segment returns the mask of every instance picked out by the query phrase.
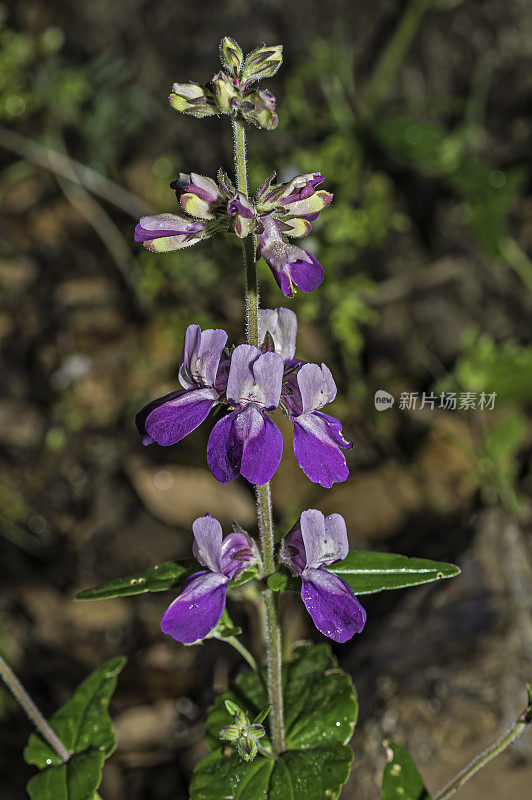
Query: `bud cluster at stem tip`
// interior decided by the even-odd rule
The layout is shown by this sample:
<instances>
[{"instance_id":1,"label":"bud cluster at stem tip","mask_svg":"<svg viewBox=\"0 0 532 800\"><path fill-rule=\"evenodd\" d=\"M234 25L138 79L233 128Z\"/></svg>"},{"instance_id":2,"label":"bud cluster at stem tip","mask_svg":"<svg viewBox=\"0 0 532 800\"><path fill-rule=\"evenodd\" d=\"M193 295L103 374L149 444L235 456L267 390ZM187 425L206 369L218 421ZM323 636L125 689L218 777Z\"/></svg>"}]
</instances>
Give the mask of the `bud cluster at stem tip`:
<instances>
[{"instance_id":1,"label":"bud cluster at stem tip","mask_svg":"<svg viewBox=\"0 0 532 800\"><path fill-rule=\"evenodd\" d=\"M282 45L258 47L245 57L238 43L230 37L223 37L220 46L220 56L223 69L214 75L210 83L206 85L195 83L174 83L172 92L169 97L170 105L176 110L199 118L223 113L242 118L260 128L273 130L278 124L275 98L269 91L250 86L255 82L275 75L282 63Z\"/></svg>"}]
</instances>

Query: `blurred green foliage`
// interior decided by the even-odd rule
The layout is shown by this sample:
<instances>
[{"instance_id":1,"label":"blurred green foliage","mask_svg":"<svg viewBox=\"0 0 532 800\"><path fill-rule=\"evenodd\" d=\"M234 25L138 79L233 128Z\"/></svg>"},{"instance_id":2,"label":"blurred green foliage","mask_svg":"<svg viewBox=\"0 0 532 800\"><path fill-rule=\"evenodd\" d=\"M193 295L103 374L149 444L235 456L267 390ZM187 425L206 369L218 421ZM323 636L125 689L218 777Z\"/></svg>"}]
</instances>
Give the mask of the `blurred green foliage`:
<instances>
[{"instance_id":1,"label":"blurred green foliage","mask_svg":"<svg viewBox=\"0 0 532 800\"><path fill-rule=\"evenodd\" d=\"M439 382L438 389L444 391L496 392L495 412L479 412L472 422L476 441L476 448L473 454L477 468L475 479L482 491L485 502L491 503L502 502L509 510L516 511L522 507L524 498L520 497L516 484L520 465L518 457L530 438L530 426L522 407L532 404L532 346L522 346L510 339L497 344L489 335L480 333L478 328L470 327L464 333L462 351L455 364L453 372Z\"/></svg>"}]
</instances>

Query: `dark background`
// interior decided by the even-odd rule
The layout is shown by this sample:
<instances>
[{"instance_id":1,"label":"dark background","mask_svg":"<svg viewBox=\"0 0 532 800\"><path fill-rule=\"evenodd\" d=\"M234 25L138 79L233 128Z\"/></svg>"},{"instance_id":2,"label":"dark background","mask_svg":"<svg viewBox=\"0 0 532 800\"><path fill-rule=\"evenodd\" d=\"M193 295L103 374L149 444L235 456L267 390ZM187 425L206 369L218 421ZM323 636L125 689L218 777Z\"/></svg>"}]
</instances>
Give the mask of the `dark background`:
<instances>
[{"instance_id":1,"label":"dark background","mask_svg":"<svg viewBox=\"0 0 532 800\"><path fill-rule=\"evenodd\" d=\"M364 598L369 618L364 634L334 651L360 690L361 714L355 737L355 768L343 798L377 798L386 736L410 748L433 792L509 725L521 709L532 658L530 521L532 362L530 331L532 296L530 164L532 7L527 0L301 2L224 0L219 2L19 0L1 6L0 59L0 345L2 349L0 417L0 648L47 716L65 701L80 680L105 659L123 653L130 658L112 705L120 747L105 769L101 795L106 800L181 800L202 747L202 717L213 697L242 666L222 642L184 649L161 635L158 620L171 597L162 594L86 604L72 602L78 590L190 553L192 520L208 509L227 525L235 517L253 532L254 500L246 482L219 486L204 463L208 424L173 449L142 448L133 424L135 411L173 387L183 332L190 322L225 327L233 341L242 341L242 294L239 246L222 236L180 253L153 256L132 242L133 225L142 213L176 208L169 183L180 169L212 176L220 165L232 169L228 118L198 120L173 113L165 101L173 80L206 82L219 67L216 48L222 35L233 35L247 52L261 42L284 44L285 64L268 86L277 97L280 123L276 132L250 131L251 183L256 187L275 167L283 180L299 172L322 171L335 197L307 241L327 270L320 291L292 301L300 320L299 355L331 365L340 392L332 410L357 445L348 456L351 478L327 491L308 483L294 462L287 429L286 458L272 485L279 533L288 530L303 507L344 514L353 546L456 561L464 572L451 582ZM0 694L0 795L18 800L32 772L20 755L31 725L3 690ZM532 738L527 736L462 790L464 800L524 795L531 780ZM400 392L496 391L494 411L400 410ZM289 597L283 613L290 640L318 638L296 597ZM286 305L264 263L260 267L264 305ZM236 601L231 614L251 631L248 644L257 649L256 617ZM396 397L394 409L377 413L372 402L378 388Z\"/></svg>"}]
</instances>

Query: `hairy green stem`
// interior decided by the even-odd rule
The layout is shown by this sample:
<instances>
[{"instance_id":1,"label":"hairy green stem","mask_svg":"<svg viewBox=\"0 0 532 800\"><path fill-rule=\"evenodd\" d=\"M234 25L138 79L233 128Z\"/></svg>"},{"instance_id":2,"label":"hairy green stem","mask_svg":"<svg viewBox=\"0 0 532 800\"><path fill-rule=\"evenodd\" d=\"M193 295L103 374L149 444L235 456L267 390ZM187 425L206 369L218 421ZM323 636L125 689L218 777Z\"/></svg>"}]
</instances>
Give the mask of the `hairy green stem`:
<instances>
[{"instance_id":1,"label":"hairy green stem","mask_svg":"<svg viewBox=\"0 0 532 800\"><path fill-rule=\"evenodd\" d=\"M246 332L248 343L258 347L259 343L258 324L258 304L259 306L257 272L255 258L255 236L251 234L242 240L245 294ZM237 190L248 197L247 171L246 144L246 134L244 124L237 120L232 120L235 165Z\"/></svg>"},{"instance_id":2,"label":"hairy green stem","mask_svg":"<svg viewBox=\"0 0 532 800\"><path fill-rule=\"evenodd\" d=\"M66 763L70 758L70 754L50 726L15 674L0 656L0 674L6 685L17 701L22 707L41 735L55 751L62 760Z\"/></svg>"},{"instance_id":3,"label":"hairy green stem","mask_svg":"<svg viewBox=\"0 0 532 800\"><path fill-rule=\"evenodd\" d=\"M266 589L263 594L266 635L267 667L267 680L269 700L271 707L270 725L273 749L275 753L282 753L285 748L282 685L282 655L280 623L277 600L271 590ZM250 234L242 240L243 253L247 340L249 344L259 347L258 314L259 302L254 235ZM269 483L256 487L256 493L262 557L266 576L275 572L275 554L271 496ZM237 190L248 198L246 144L245 125L239 120L232 120Z\"/></svg>"},{"instance_id":4,"label":"hairy green stem","mask_svg":"<svg viewBox=\"0 0 532 800\"><path fill-rule=\"evenodd\" d=\"M434 0L410 0L394 32L392 37L378 63L365 94L361 110L366 115L371 115L386 98L396 74L416 34L425 13L432 4Z\"/></svg>"},{"instance_id":5,"label":"hairy green stem","mask_svg":"<svg viewBox=\"0 0 532 800\"><path fill-rule=\"evenodd\" d=\"M532 692L529 685L527 686L528 694L528 704L526 709L522 713L507 734L500 739L476 758L453 779L450 783L434 796L433 800L447 800L471 778L474 774L507 748L517 739L527 726L531 724L532 720Z\"/></svg>"}]
</instances>

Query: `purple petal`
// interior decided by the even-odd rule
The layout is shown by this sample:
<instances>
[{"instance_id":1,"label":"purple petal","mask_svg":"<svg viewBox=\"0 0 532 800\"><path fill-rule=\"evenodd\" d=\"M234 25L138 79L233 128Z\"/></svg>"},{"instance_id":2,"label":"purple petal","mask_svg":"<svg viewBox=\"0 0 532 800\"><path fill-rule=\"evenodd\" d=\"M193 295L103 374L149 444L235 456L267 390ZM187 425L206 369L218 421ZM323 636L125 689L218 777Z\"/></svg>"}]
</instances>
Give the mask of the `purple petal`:
<instances>
[{"instance_id":1,"label":"purple petal","mask_svg":"<svg viewBox=\"0 0 532 800\"><path fill-rule=\"evenodd\" d=\"M195 519L192 526L194 535L193 552L194 556L202 565L207 567L214 572L226 572L222 570L222 528L218 520L208 515Z\"/></svg>"},{"instance_id":2,"label":"purple petal","mask_svg":"<svg viewBox=\"0 0 532 800\"><path fill-rule=\"evenodd\" d=\"M217 480L223 483L233 480L240 474L252 483L260 485L268 482L275 472L281 459L283 443L281 433L273 421L265 414L252 405L242 410L238 409L225 417L215 425L209 438L207 450L207 460L212 473Z\"/></svg>"},{"instance_id":3,"label":"purple petal","mask_svg":"<svg viewBox=\"0 0 532 800\"><path fill-rule=\"evenodd\" d=\"M145 420L145 428L148 435L159 444L163 446L168 446L176 443L197 428L206 418L212 408L218 400L219 396L215 389L206 388L194 390L187 390L170 400L158 406L148 414Z\"/></svg>"},{"instance_id":4,"label":"purple petal","mask_svg":"<svg viewBox=\"0 0 532 800\"><path fill-rule=\"evenodd\" d=\"M278 285L285 296L292 297L294 293L294 283L302 292L312 292L322 283L324 276L323 269L317 260L309 253L298 246L289 244L280 238L263 246L260 251L262 256L270 268Z\"/></svg>"},{"instance_id":5,"label":"purple petal","mask_svg":"<svg viewBox=\"0 0 532 800\"><path fill-rule=\"evenodd\" d=\"M316 364L306 363L297 371L297 381L301 398L302 408L302 413L308 413L320 409L325 405L335 399L337 390L333 377L328 367L323 363L321 367Z\"/></svg>"},{"instance_id":6,"label":"purple petal","mask_svg":"<svg viewBox=\"0 0 532 800\"><path fill-rule=\"evenodd\" d=\"M293 418L294 432L294 451L296 459L300 467L310 480L321 485L326 488L330 488L334 483L346 480L349 474L345 458L337 442L337 430L336 426L340 427L340 423L332 417L316 412ZM327 420L334 420L335 425Z\"/></svg>"},{"instance_id":7,"label":"purple petal","mask_svg":"<svg viewBox=\"0 0 532 800\"><path fill-rule=\"evenodd\" d=\"M240 467L242 456L243 444L236 436L233 426L236 416L241 412L237 410L227 415L218 421L213 428L209 437L207 448L207 459L208 465L214 477L221 483L226 483L235 479L240 473Z\"/></svg>"},{"instance_id":8,"label":"purple petal","mask_svg":"<svg viewBox=\"0 0 532 800\"><path fill-rule=\"evenodd\" d=\"M223 539L222 548L222 556L221 561L223 574L232 579L238 576L240 572L258 561L258 551L255 542L243 532L232 532Z\"/></svg>"},{"instance_id":9,"label":"purple petal","mask_svg":"<svg viewBox=\"0 0 532 800\"><path fill-rule=\"evenodd\" d=\"M293 529L284 537L280 550L280 560L285 563L299 575L305 570L307 561L305 547L300 527L299 519Z\"/></svg>"},{"instance_id":10,"label":"purple petal","mask_svg":"<svg viewBox=\"0 0 532 800\"><path fill-rule=\"evenodd\" d=\"M179 380L182 386L188 389L199 387L213 387L217 379L218 370L222 353L228 338L226 332L220 329L208 329L202 332L199 325L190 325L186 331L179 366Z\"/></svg>"},{"instance_id":11,"label":"purple petal","mask_svg":"<svg viewBox=\"0 0 532 800\"><path fill-rule=\"evenodd\" d=\"M263 408L272 409L278 407L282 385L284 365L282 356L277 353L263 353L257 348L251 345L241 345L236 347L232 355L231 364L227 387L227 399L234 405L253 403Z\"/></svg>"},{"instance_id":12,"label":"purple petal","mask_svg":"<svg viewBox=\"0 0 532 800\"><path fill-rule=\"evenodd\" d=\"M293 282L302 292L307 293L311 292L320 286L324 278L324 271L321 265L315 257L306 251L300 248L306 257L297 260L290 265L290 274Z\"/></svg>"},{"instance_id":13,"label":"purple petal","mask_svg":"<svg viewBox=\"0 0 532 800\"><path fill-rule=\"evenodd\" d=\"M142 444L146 445L152 444L156 441L147 433L145 426L146 419L153 410L169 401L181 396L185 393L185 390L179 390L170 393L147 404L135 417L135 423L138 431L142 438Z\"/></svg>"},{"instance_id":14,"label":"purple petal","mask_svg":"<svg viewBox=\"0 0 532 800\"><path fill-rule=\"evenodd\" d=\"M176 214L168 213L162 213L155 215L142 217L137 225L135 229L135 241L142 242L159 238L194 233L200 230L204 227L203 223L191 220Z\"/></svg>"},{"instance_id":15,"label":"purple petal","mask_svg":"<svg viewBox=\"0 0 532 800\"><path fill-rule=\"evenodd\" d=\"M239 435L245 437L245 444L242 457L241 470L241 475L251 483L258 485L262 485L270 481L277 469L282 458L283 444L282 434L275 423L265 414L250 406L238 417Z\"/></svg>"},{"instance_id":16,"label":"purple petal","mask_svg":"<svg viewBox=\"0 0 532 800\"><path fill-rule=\"evenodd\" d=\"M322 182L325 178L319 173L310 173L297 176L284 185L284 190L279 197L279 202L284 205L292 203L310 197L315 191L314 187Z\"/></svg>"},{"instance_id":17,"label":"purple petal","mask_svg":"<svg viewBox=\"0 0 532 800\"><path fill-rule=\"evenodd\" d=\"M323 513L313 508L302 512L300 520L302 537L305 550L306 562L306 568L318 568L322 566L327 566L335 562L343 560L347 556L349 548L345 521L341 515L334 514L324 517Z\"/></svg>"},{"instance_id":18,"label":"purple petal","mask_svg":"<svg viewBox=\"0 0 532 800\"><path fill-rule=\"evenodd\" d=\"M293 359L295 353L297 332L297 318L295 313L289 309L283 308L275 309L259 309L259 342L263 342L267 333L271 334L275 347L275 352L280 353L284 360L288 360Z\"/></svg>"},{"instance_id":19,"label":"purple petal","mask_svg":"<svg viewBox=\"0 0 532 800\"><path fill-rule=\"evenodd\" d=\"M237 193L234 197L229 200L227 206L227 212L230 217L234 218L237 214L247 219L253 219L254 215L254 208L251 202L241 193Z\"/></svg>"},{"instance_id":20,"label":"purple petal","mask_svg":"<svg viewBox=\"0 0 532 800\"><path fill-rule=\"evenodd\" d=\"M337 642L346 642L356 633L360 633L366 621L366 613L347 583L337 576L322 569L314 569L308 568L303 572L302 579L301 597L316 627L325 635Z\"/></svg>"},{"instance_id":21,"label":"purple petal","mask_svg":"<svg viewBox=\"0 0 532 800\"><path fill-rule=\"evenodd\" d=\"M226 576L216 573L207 571L198 573L190 577L178 596L165 612L161 621L161 630L176 640L185 644L189 644L205 637L219 622L226 604L227 586L229 580Z\"/></svg>"},{"instance_id":22,"label":"purple petal","mask_svg":"<svg viewBox=\"0 0 532 800\"><path fill-rule=\"evenodd\" d=\"M196 173L190 173L190 182L185 190L193 192L197 194L197 196L212 204L217 204L223 201L223 198L215 181L210 178L202 176Z\"/></svg>"},{"instance_id":23,"label":"purple petal","mask_svg":"<svg viewBox=\"0 0 532 800\"><path fill-rule=\"evenodd\" d=\"M343 449L350 450L354 449L354 442L352 441L346 440L342 433L342 425L339 420L321 411L314 412L314 416L321 420L327 427L328 433L336 444Z\"/></svg>"}]
</instances>

